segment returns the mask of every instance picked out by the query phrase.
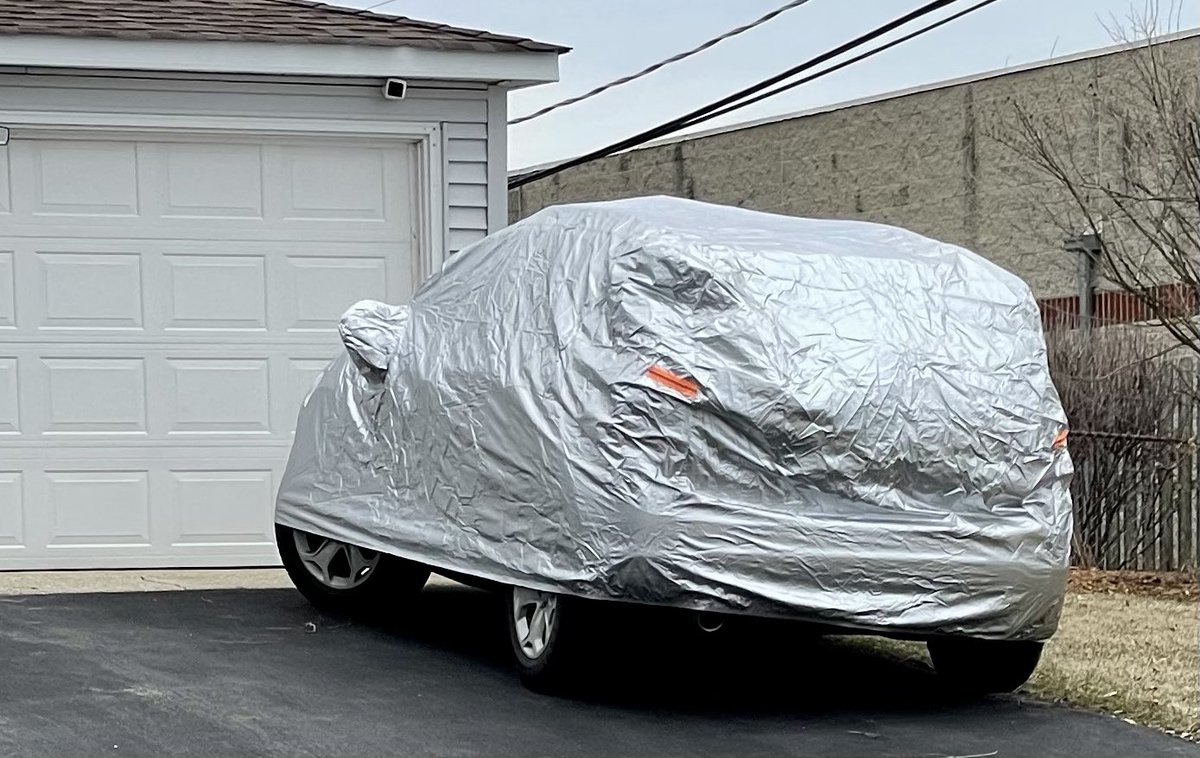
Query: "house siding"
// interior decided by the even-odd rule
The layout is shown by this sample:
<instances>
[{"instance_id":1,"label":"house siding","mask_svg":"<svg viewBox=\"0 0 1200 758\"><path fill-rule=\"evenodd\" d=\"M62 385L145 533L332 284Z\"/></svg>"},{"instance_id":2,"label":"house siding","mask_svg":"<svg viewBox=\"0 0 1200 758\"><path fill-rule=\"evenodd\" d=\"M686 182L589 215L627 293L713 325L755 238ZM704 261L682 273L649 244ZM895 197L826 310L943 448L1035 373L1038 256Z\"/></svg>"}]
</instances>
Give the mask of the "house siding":
<instances>
[{"instance_id":1,"label":"house siding","mask_svg":"<svg viewBox=\"0 0 1200 758\"><path fill-rule=\"evenodd\" d=\"M488 132L485 114L483 122L452 122L444 125L447 166L449 250L454 253L488 235Z\"/></svg>"}]
</instances>

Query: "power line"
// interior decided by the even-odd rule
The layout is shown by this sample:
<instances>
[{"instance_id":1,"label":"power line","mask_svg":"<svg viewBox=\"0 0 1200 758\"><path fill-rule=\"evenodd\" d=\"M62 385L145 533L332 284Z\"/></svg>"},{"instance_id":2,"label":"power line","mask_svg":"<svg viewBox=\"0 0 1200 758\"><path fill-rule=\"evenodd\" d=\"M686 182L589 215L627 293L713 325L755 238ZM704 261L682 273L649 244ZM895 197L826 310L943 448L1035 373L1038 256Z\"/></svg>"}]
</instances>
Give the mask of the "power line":
<instances>
[{"instance_id":1,"label":"power line","mask_svg":"<svg viewBox=\"0 0 1200 758\"><path fill-rule=\"evenodd\" d=\"M686 128L710 120L718 118L727 114L790 90L872 57L913 39L933 31L958 19L994 3L999 0L984 0L972 6L866 52L858 55L806 77L780 86L774 89L738 103L733 104L689 123L681 128Z\"/></svg>"},{"instance_id":2,"label":"power line","mask_svg":"<svg viewBox=\"0 0 1200 758\"><path fill-rule=\"evenodd\" d=\"M509 183L510 188L519 186L551 176L565 170L642 144L698 122L704 116L757 93L875 39L897 28L951 4L958 0L934 0L921 7L789 69L668 122L584 155L513 179Z\"/></svg>"},{"instance_id":3,"label":"power line","mask_svg":"<svg viewBox=\"0 0 1200 758\"><path fill-rule=\"evenodd\" d=\"M810 0L793 0L748 24L737 27L707 41L696 47L656 63L636 73L616 79L600 86L582 95L569 98L545 107L531 114L510 120L508 124L512 126L541 117L561 108L589 99L612 89L644 77L665 67L684 60L705 51L726 40L741 35L770 21L788 11L806 4Z\"/></svg>"},{"instance_id":4,"label":"power line","mask_svg":"<svg viewBox=\"0 0 1200 758\"><path fill-rule=\"evenodd\" d=\"M681 129L704 121L706 117L746 98L869 42L913 21L952 4L959 0L934 0L921 7L785 71L666 123L573 159L511 179L508 187L514 188L552 176L563 171L621 151L633 148Z\"/></svg>"},{"instance_id":5,"label":"power line","mask_svg":"<svg viewBox=\"0 0 1200 758\"><path fill-rule=\"evenodd\" d=\"M381 2L379 2L361 9L361 10L366 11L371 11L376 9L393 3L399 0L384 0Z\"/></svg>"}]
</instances>

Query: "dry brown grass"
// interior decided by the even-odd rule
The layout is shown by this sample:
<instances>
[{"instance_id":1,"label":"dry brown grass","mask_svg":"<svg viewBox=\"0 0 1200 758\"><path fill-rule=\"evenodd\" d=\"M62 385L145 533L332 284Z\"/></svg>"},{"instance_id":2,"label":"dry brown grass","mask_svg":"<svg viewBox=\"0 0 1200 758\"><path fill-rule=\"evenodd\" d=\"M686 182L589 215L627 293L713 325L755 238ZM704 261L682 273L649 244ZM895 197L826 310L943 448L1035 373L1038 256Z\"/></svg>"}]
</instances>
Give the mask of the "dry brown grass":
<instances>
[{"instance_id":1,"label":"dry brown grass","mask_svg":"<svg viewBox=\"0 0 1200 758\"><path fill-rule=\"evenodd\" d=\"M1098 710L1194 740L1200 739L1200 603L1135 595L1074 592L1067 595L1059 631L1048 644L1036 673L1022 691L1037 698ZM923 644L871 639L870 647L908 660L919 659L930 665Z\"/></svg>"},{"instance_id":2,"label":"dry brown grass","mask_svg":"<svg viewBox=\"0 0 1200 758\"><path fill-rule=\"evenodd\" d=\"M1031 695L1102 710L1194 739L1200 734L1200 631L1197 603L1128 595L1068 594L1060 629L1048 645L1040 666L1026 689Z\"/></svg>"}]
</instances>

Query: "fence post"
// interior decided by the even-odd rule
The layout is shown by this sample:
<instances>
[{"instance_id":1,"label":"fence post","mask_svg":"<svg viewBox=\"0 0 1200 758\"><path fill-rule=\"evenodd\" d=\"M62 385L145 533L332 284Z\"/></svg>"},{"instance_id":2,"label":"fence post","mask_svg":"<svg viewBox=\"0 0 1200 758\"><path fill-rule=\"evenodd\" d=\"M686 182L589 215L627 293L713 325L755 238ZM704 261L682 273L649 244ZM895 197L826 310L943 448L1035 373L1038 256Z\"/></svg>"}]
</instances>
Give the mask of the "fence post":
<instances>
[{"instance_id":1,"label":"fence post","mask_svg":"<svg viewBox=\"0 0 1200 758\"><path fill-rule=\"evenodd\" d=\"M1080 327L1085 335L1090 335L1093 319L1096 262L1099 258L1101 251L1101 242L1098 234L1085 234L1066 239L1064 247L1066 251L1077 256L1077 288L1079 307L1079 319Z\"/></svg>"}]
</instances>

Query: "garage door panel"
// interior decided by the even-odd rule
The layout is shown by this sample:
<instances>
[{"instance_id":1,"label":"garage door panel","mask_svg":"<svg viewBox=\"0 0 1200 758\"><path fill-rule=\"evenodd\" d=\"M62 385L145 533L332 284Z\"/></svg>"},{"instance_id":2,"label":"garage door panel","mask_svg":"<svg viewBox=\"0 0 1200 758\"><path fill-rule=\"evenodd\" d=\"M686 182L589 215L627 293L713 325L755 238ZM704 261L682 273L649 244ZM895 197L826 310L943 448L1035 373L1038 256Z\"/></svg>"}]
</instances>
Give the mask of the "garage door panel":
<instances>
[{"instance_id":1,"label":"garage door panel","mask_svg":"<svg viewBox=\"0 0 1200 758\"><path fill-rule=\"evenodd\" d=\"M126 437L107 441L98 446L95 439L76 437L37 439L18 446L0 442L0 470L21 471L32 478L40 470L106 469L119 470L148 470L163 467L184 470L213 468L223 470L282 468L290 447L290 439L286 437L275 439L218 438L214 436L172 440L169 445L150 437ZM38 500L31 490L27 497Z\"/></svg>"},{"instance_id":2,"label":"garage door panel","mask_svg":"<svg viewBox=\"0 0 1200 758\"><path fill-rule=\"evenodd\" d=\"M171 539L172 546L228 546L247 545L270 546L273 540L273 517L260 506L262 502L271 500L274 495L274 476L270 470L172 470L167 472L171 488L171 500L176 504Z\"/></svg>"},{"instance_id":3,"label":"garage door panel","mask_svg":"<svg viewBox=\"0 0 1200 758\"><path fill-rule=\"evenodd\" d=\"M189 445L172 448L162 460L148 459L138 447L80 448L79 454L30 456L27 451L0 470L0 570L49 564L62 568L141 566L203 566L260 564L274 559L272 511L270 507L281 474L286 445L272 453L259 447Z\"/></svg>"},{"instance_id":4,"label":"garage door panel","mask_svg":"<svg viewBox=\"0 0 1200 758\"><path fill-rule=\"evenodd\" d=\"M32 299L32 314L38 329L59 329L63 328L90 329L110 328L121 329L141 329L143 322L141 255L125 253L93 253L35 252L38 265L38 287Z\"/></svg>"},{"instance_id":5,"label":"garage door panel","mask_svg":"<svg viewBox=\"0 0 1200 758\"><path fill-rule=\"evenodd\" d=\"M312 227L331 221L346 222L347 227L376 226L396 226L411 205L410 188L412 171L408 163L408 153L371 147L351 146L314 146L281 146L268 154L267 172L278 179L269 185L278 190L276 212L269 214L280 219L284 225Z\"/></svg>"},{"instance_id":6,"label":"garage door panel","mask_svg":"<svg viewBox=\"0 0 1200 758\"><path fill-rule=\"evenodd\" d=\"M20 548L25 546L23 476L20 471L0 471L0 556L7 549Z\"/></svg>"},{"instance_id":7,"label":"garage door panel","mask_svg":"<svg viewBox=\"0 0 1200 758\"><path fill-rule=\"evenodd\" d=\"M264 256L176 255L163 255L169 287L166 292L164 327L168 331L263 330L267 328L267 298L266 265Z\"/></svg>"},{"instance_id":8,"label":"garage door panel","mask_svg":"<svg viewBox=\"0 0 1200 758\"><path fill-rule=\"evenodd\" d=\"M283 291L287 293L282 322L288 331L327 331L334 325L349 306L362 299L386 300L389 293L388 260L382 257L315 257L287 256Z\"/></svg>"},{"instance_id":9,"label":"garage door panel","mask_svg":"<svg viewBox=\"0 0 1200 758\"><path fill-rule=\"evenodd\" d=\"M0 240L0 246L12 241L15 254L0 255L0 294L8 277L15 297L0 305L0 333L15 328L18 334L48 341L155 339L187 340L235 339L265 342L290 339L290 332L335 332L337 319L346 307L365 297L403 303L413 295L415 276L413 248L408 242L370 243L171 241L86 241L66 239Z\"/></svg>"},{"instance_id":10,"label":"garage door panel","mask_svg":"<svg viewBox=\"0 0 1200 758\"><path fill-rule=\"evenodd\" d=\"M72 546L150 546L150 516L149 473L145 471L52 470L45 473L53 524L49 547Z\"/></svg>"},{"instance_id":11,"label":"garage door panel","mask_svg":"<svg viewBox=\"0 0 1200 758\"><path fill-rule=\"evenodd\" d=\"M136 143L108 141L35 141L27 143L30 156L29 170L32 188L32 214L45 216L137 216L139 212L138 149Z\"/></svg>"},{"instance_id":12,"label":"garage door panel","mask_svg":"<svg viewBox=\"0 0 1200 758\"><path fill-rule=\"evenodd\" d=\"M264 217L263 170L263 150L258 145L184 144L155 144L154 162L160 165L156 173L163 206L159 211L163 217L183 219L250 219L262 221Z\"/></svg>"},{"instance_id":13,"label":"garage door panel","mask_svg":"<svg viewBox=\"0 0 1200 758\"><path fill-rule=\"evenodd\" d=\"M15 435L21 432L21 422L18 368L17 358L0 356L0 439L7 435Z\"/></svg>"},{"instance_id":14,"label":"garage door panel","mask_svg":"<svg viewBox=\"0 0 1200 758\"><path fill-rule=\"evenodd\" d=\"M335 333L292 345L232 344L189 345L141 343L90 345L23 345L0 357L0 462L13 450L41 441L48 445L123 446L144 438L157 456L170 452L163 444L191 444L196 440L237 445L249 440L285 444L291 437L300 404L319 375L342 348Z\"/></svg>"},{"instance_id":15,"label":"garage door panel","mask_svg":"<svg viewBox=\"0 0 1200 758\"><path fill-rule=\"evenodd\" d=\"M10 250L0 250L0 335L6 330L16 329L15 293L15 279L14 252Z\"/></svg>"},{"instance_id":16,"label":"garage door panel","mask_svg":"<svg viewBox=\"0 0 1200 758\"><path fill-rule=\"evenodd\" d=\"M122 435L147 433L146 362L143 358L42 357L41 364L44 372L43 393L44 423L42 427L46 434L61 434L65 433Z\"/></svg>"},{"instance_id":17,"label":"garage door panel","mask_svg":"<svg viewBox=\"0 0 1200 758\"><path fill-rule=\"evenodd\" d=\"M29 191L15 195L8 226L18 235L44 234L50 218L63 236L145 238L345 240L388 241L411 235L415 175L412 144L354 140L210 142L133 141L123 136L109 140L47 139L15 139L2 153L12 158L12 181Z\"/></svg>"},{"instance_id":18,"label":"garage door panel","mask_svg":"<svg viewBox=\"0 0 1200 758\"><path fill-rule=\"evenodd\" d=\"M289 425L294 427L298 412L302 404L312 390L330 362L326 359L300 359L292 358L287 361L288 381L288 393L285 397L283 413Z\"/></svg>"},{"instance_id":19,"label":"garage door panel","mask_svg":"<svg viewBox=\"0 0 1200 758\"><path fill-rule=\"evenodd\" d=\"M407 236L401 238L398 230L389 225L315 222L267 225L261 222L242 219L213 220L203 219L145 219L132 227L127 219L73 218L56 218L49 227L44 219L29 220L0 216L0 238L52 237L63 240L81 240L89 243L118 237L125 243L138 239L153 244L176 242L180 240L163 240L164 234L178 235L182 241L191 241L240 243L244 242L307 245L316 243L334 245L349 243L390 244L400 241L411 244L416 240Z\"/></svg>"},{"instance_id":20,"label":"garage door panel","mask_svg":"<svg viewBox=\"0 0 1200 758\"><path fill-rule=\"evenodd\" d=\"M167 434L172 436L196 434L271 435L270 412L271 386L268 361L264 359L198 358L179 359L167 359L170 376L166 406L168 415Z\"/></svg>"},{"instance_id":21,"label":"garage door panel","mask_svg":"<svg viewBox=\"0 0 1200 758\"><path fill-rule=\"evenodd\" d=\"M11 188L9 154L9 150L0 150L0 215L6 215L10 214L12 210L11 195Z\"/></svg>"},{"instance_id":22,"label":"garage door panel","mask_svg":"<svg viewBox=\"0 0 1200 758\"><path fill-rule=\"evenodd\" d=\"M192 446L185 454L139 467L128 465L137 456L53 460L21 470L0 470L0 570L49 564L62 568L145 566L196 566L251 565L274 561L273 515L269 506L282 471L278 456L264 457L261 451L248 448L224 448L217 456Z\"/></svg>"}]
</instances>

